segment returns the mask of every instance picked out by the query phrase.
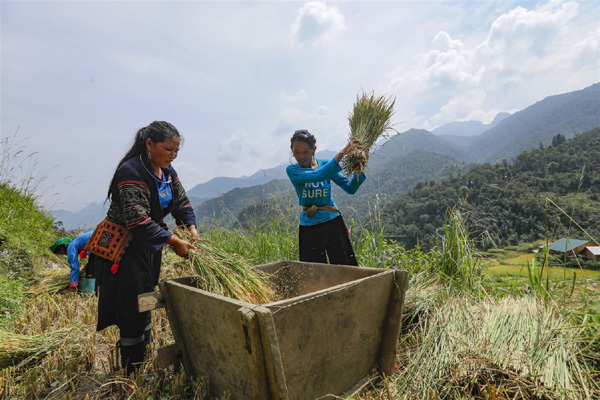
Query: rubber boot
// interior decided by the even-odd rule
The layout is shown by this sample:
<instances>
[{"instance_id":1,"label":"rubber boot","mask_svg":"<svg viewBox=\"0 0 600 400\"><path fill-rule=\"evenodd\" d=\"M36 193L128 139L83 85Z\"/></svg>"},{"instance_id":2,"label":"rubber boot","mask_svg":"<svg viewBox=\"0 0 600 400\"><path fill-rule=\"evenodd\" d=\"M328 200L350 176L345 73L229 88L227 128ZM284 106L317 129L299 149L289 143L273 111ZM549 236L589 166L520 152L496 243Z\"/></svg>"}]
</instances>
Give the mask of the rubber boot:
<instances>
[{"instance_id":1,"label":"rubber boot","mask_svg":"<svg viewBox=\"0 0 600 400\"><path fill-rule=\"evenodd\" d=\"M142 342L129 346L120 345L121 358L121 362L122 368L126 369L126 372L128 376L139 368L145 360L145 354L146 346L143 340Z\"/></svg>"},{"instance_id":2,"label":"rubber boot","mask_svg":"<svg viewBox=\"0 0 600 400\"><path fill-rule=\"evenodd\" d=\"M150 345L151 341L152 334L151 329L147 330L146 330L144 334L144 339L143 343L147 346Z\"/></svg>"}]
</instances>

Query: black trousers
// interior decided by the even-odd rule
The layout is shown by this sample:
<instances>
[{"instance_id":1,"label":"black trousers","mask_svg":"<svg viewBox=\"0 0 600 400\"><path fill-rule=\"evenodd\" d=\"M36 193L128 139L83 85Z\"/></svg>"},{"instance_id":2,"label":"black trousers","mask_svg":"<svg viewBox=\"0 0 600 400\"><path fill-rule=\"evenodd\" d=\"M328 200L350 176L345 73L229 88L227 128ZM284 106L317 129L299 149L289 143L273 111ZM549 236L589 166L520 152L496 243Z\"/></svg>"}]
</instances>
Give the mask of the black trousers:
<instances>
[{"instance_id":1,"label":"black trousers","mask_svg":"<svg viewBox=\"0 0 600 400\"><path fill-rule=\"evenodd\" d=\"M311 226L299 226L299 255L300 261L337 264L358 266L357 260L350 241L348 230L342 217L339 216L330 221Z\"/></svg>"},{"instance_id":2,"label":"black trousers","mask_svg":"<svg viewBox=\"0 0 600 400\"><path fill-rule=\"evenodd\" d=\"M97 332L114 324L118 326L121 338L134 339L134 342L143 340L146 331L151 322L151 311L138 312L138 294L152 292L157 284L160 274L161 252L153 252L144 250L140 245L133 241L126 251L119 265L118 271L114 275L110 270L112 262L98 257L90 258L90 262L94 262L96 275L96 281L99 287Z\"/></svg>"}]
</instances>

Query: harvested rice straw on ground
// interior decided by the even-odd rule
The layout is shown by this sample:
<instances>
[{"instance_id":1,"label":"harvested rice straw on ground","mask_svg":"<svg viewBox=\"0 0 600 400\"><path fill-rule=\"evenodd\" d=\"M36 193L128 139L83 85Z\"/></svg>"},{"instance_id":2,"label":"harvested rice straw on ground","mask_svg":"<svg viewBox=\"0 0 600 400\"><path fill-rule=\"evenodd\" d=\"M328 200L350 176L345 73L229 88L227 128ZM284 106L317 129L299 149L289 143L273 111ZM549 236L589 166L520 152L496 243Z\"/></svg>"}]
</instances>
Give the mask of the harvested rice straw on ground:
<instances>
[{"instance_id":1,"label":"harvested rice straw on ground","mask_svg":"<svg viewBox=\"0 0 600 400\"><path fill-rule=\"evenodd\" d=\"M48 354L53 350L57 348L65 342L74 328L65 328L57 330L30 336L0 330L0 368L4 368L15 365L22 366L27 364L37 358Z\"/></svg>"},{"instance_id":2,"label":"harvested rice straw on ground","mask_svg":"<svg viewBox=\"0 0 600 400\"><path fill-rule=\"evenodd\" d=\"M190 250L188 261L193 272L198 275L201 289L220 295L255 304L262 304L273 301L276 297L275 292L268 282L268 274L251 267L248 261L239 255L226 252L210 241L201 239L193 242L198 250ZM184 240L190 240L187 230L176 229L175 234Z\"/></svg>"},{"instance_id":3,"label":"harvested rice straw on ground","mask_svg":"<svg viewBox=\"0 0 600 400\"><path fill-rule=\"evenodd\" d=\"M31 287L29 291L33 296L45 293L54 294L69 287L70 279L70 270L64 269L47 269L42 271L42 277L38 284Z\"/></svg>"},{"instance_id":4,"label":"harvested rice straw on ground","mask_svg":"<svg viewBox=\"0 0 600 400\"><path fill-rule=\"evenodd\" d=\"M387 98L383 96L376 97L372 92L370 95L363 93L361 97L357 95L357 100L354 106L352 114L348 118L350 126L350 137L349 141L358 140L360 145L351 149L344 158L342 162L342 166L345 174L350 177L355 173L359 174L365 170L368 163L370 149L379 137L385 137L387 131L393 130L391 120L394 111L395 97L391 96Z\"/></svg>"}]
</instances>

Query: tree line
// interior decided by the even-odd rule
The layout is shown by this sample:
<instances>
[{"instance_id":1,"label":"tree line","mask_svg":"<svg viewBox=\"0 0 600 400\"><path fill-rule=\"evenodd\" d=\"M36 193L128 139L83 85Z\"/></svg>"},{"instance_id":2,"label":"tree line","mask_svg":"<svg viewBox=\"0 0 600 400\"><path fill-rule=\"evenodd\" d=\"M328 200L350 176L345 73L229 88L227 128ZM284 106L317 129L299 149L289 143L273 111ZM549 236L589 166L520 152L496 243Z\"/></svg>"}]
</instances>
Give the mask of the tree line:
<instances>
[{"instance_id":1,"label":"tree line","mask_svg":"<svg viewBox=\"0 0 600 400\"><path fill-rule=\"evenodd\" d=\"M598 216L598 201L600 194L600 126L568 140L562 135L555 135L551 146L537 148L520 153L512 164L504 160L500 163L475 165L466 173L459 173L438 181L420 182L412 189L384 206L379 221L371 220L366 224L383 223L386 236L407 248L430 248L437 245L444 224L448 209L458 206L467 217L470 232L481 249L514 245L520 242L531 242L550 237L567 237L591 240L582 230L596 239L600 238L600 222Z\"/></svg>"}]
</instances>

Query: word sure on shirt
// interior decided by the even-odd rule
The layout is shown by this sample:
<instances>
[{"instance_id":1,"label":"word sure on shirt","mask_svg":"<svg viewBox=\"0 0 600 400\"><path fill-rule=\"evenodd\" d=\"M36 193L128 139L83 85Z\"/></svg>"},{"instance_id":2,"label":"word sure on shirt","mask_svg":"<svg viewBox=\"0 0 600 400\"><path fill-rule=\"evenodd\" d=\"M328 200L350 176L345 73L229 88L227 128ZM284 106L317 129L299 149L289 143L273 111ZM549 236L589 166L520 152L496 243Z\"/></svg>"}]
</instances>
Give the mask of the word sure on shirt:
<instances>
[{"instance_id":1,"label":"word sure on shirt","mask_svg":"<svg viewBox=\"0 0 600 400\"><path fill-rule=\"evenodd\" d=\"M326 186L324 182L317 182L313 183L306 183L303 188L301 192L302 198L312 198L310 199L319 198L325 198L329 196L329 192L330 188Z\"/></svg>"}]
</instances>

